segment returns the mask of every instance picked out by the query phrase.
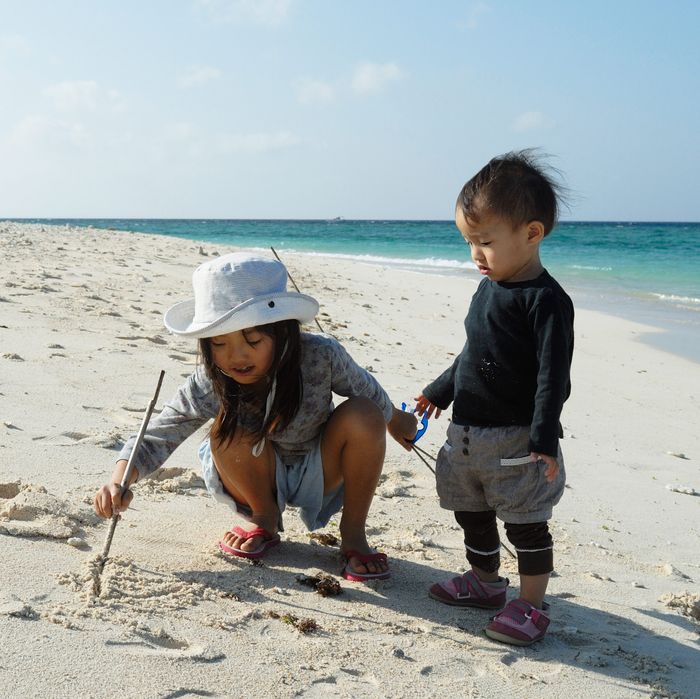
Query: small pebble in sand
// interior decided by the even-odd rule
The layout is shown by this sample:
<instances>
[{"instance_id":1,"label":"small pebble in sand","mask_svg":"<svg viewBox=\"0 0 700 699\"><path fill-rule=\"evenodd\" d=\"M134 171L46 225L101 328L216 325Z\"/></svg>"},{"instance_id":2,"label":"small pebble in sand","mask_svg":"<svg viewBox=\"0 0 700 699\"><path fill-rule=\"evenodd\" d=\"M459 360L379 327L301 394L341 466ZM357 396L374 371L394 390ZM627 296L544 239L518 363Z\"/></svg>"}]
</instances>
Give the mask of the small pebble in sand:
<instances>
[{"instance_id":1,"label":"small pebble in sand","mask_svg":"<svg viewBox=\"0 0 700 699\"><path fill-rule=\"evenodd\" d=\"M667 454L684 460L688 460L689 458L684 453L680 452L666 451Z\"/></svg>"},{"instance_id":2,"label":"small pebble in sand","mask_svg":"<svg viewBox=\"0 0 700 699\"><path fill-rule=\"evenodd\" d=\"M677 576L684 579L691 579L688 575L684 573L668 562L659 567L661 571L664 575L671 576Z\"/></svg>"},{"instance_id":3,"label":"small pebble in sand","mask_svg":"<svg viewBox=\"0 0 700 699\"><path fill-rule=\"evenodd\" d=\"M696 496L700 495L700 492L691 487L678 484L666 484L666 489L670 491L689 495Z\"/></svg>"},{"instance_id":4,"label":"small pebble in sand","mask_svg":"<svg viewBox=\"0 0 700 699\"><path fill-rule=\"evenodd\" d=\"M633 581L632 584L633 587L639 588L646 589L646 586L643 584L637 581Z\"/></svg>"},{"instance_id":5,"label":"small pebble in sand","mask_svg":"<svg viewBox=\"0 0 700 699\"><path fill-rule=\"evenodd\" d=\"M71 537L66 540L67 544L77 548L83 548L87 546L87 542L83 538L77 537Z\"/></svg>"},{"instance_id":6,"label":"small pebble in sand","mask_svg":"<svg viewBox=\"0 0 700 699\"><path fill-rule=\"evenodd\" d=\"M4 353L2 356L3 358L15 361L24 361L24 359L19 355L15 353Z\"/></svg>"}]
</instances>

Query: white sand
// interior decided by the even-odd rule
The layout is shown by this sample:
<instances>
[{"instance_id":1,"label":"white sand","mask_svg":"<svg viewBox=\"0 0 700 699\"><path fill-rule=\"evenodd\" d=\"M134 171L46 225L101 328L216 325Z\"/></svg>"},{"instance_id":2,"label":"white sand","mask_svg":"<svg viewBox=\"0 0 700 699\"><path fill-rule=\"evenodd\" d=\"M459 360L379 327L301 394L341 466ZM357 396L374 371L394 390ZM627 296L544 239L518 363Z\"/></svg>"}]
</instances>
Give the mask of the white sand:
<instances>
[{"instance_id":1,"label":"white sand","mask_svg":"<svg viewBox=\"0 0 700 699\"><path fill-rule=\"evenodd\" d=\"M563 413L569 486L553 520L556 572L548 593L553 621L545 641L525 650L496 644L481 633L489 612L449 608L427 598L428 585L465 567L461 534L450 513L438 508L432 473L416 458L392 442L368 524L372 543L390 556L393 580L364 586L340 579L337 550L311 540L293 511L286 514L283 541L260 565L223 559L215 543L232 523L226 511L206 497L196 473L198 434L181 447L155 479L136 485L134 506L119 524L98 590L93 563L103 544L108 525L91 514L91 496L112 470L118 443L137 429L162 367L167 372L159 406L194 367L194 344L168 335L160 323L164 309L190 292L190 272L203 260L198 243L156 236L0 223L0 592L0 695L10 697L293 697L695 697L700 677L698 580L700 572L700 475L700 366L645 345L637 338L653 328L578 309L572 395ZM463 319L475 278L442 278L309 256L283 256L301 289L320 298L323 327L337 336L360 363L371 368L398 405L449 365L463 343ZM342 595L323 597L297 581L299 574L329 573L341 580ZM433 422L420 445L435 454L443 439L448 416ZM314 619L318 629L303 634L293 620ZM504 571L517 583L516 567L504 552Z\"/></svg>"}]
</instances>

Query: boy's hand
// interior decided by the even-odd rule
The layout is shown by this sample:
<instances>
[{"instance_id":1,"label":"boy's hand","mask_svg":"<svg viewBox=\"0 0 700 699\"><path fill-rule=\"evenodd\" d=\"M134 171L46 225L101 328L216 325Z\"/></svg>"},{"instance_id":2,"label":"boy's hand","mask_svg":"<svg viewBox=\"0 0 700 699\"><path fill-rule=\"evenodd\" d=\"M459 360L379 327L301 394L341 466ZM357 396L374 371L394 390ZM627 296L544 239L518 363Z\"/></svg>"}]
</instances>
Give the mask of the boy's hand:
<instances>
[{"instance_id":1,"label":"boy's hand","mask_svg":"<svg viewBox=\"0 0 700 699\"><path fill-rule=\"evenodd\" d=\"M421 394L413 399L416 400L416 413L422 416L427 412L428 418L432 418L434 412L437 420L443 411L433 404L422 394Z\"/></svg>"},{"instance_id":2,"label":"boy's hand","mask_svg":"<svg viewBox=\"0 0 700 699\"><path fill-rule=\"evenodd\" d=\"M390 421L387 425L387 429L389 433L402 447L408 451L412 450L412 442L417 432L417 420L414 414L399 410L394 407L392 417Z\"/></svg>"},{"instance_id":3,"label":"boy's hand","mask_svg":"<svg viewBox=\"0 0 700 699\"><path fill-rule=\"evenodd\" d=\"M559 465L557 459L551 456L533 452L530 454L532 461L536 461L540 460L546 463L546 467L543 474L548 482L553 482L557 477L559 470Z\"/></svg>"}]
</instances>

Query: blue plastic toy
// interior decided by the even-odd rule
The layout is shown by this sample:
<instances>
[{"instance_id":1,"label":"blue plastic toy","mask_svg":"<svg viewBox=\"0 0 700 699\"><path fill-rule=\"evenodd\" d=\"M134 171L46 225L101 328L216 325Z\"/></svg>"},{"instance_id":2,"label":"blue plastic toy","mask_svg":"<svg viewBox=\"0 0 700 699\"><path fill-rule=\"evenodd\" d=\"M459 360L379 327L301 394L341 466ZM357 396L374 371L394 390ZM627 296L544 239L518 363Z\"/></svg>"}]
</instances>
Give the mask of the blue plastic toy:
<instances>
[{"instance_id":1,"label":"blue plastic toy","mask_svg":"<svg viewBox=\"0 0 700 699\"><path fill-rule=\"evenodd\" d=\"M421 426L418 430L414 438L411 443L415 444L425 433L428 427L428 418L427 414L424 414L420 421ZM408 405L403 401L401 405L401 410L405 412L411 413L415 413L415 407L411 408L406 406Z\"/></svg>"}]
</instances>

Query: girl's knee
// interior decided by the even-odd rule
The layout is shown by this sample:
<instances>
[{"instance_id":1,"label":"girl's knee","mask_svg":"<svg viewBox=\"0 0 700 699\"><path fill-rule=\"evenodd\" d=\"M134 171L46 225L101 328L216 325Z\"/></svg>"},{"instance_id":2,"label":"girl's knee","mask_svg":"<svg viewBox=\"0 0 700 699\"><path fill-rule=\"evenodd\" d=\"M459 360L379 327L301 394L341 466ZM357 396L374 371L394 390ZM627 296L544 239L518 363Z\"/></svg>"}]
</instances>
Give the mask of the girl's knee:
<instances>
[{"instance_id":1,"label":"girl's knee","mask_svg":"<svg viewBox=\"0 0 700 699\"><path fill-rule=\"evenodd\" d=\"M354 397L346 400L337 408L334 414L345 423L344 428L366 435L367 433L384 435L386 429L386 423L383 415L380 409L374 402L367 398L363 397Z\"/></svg>"}]
</instances>

